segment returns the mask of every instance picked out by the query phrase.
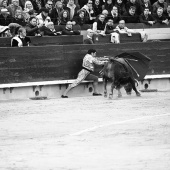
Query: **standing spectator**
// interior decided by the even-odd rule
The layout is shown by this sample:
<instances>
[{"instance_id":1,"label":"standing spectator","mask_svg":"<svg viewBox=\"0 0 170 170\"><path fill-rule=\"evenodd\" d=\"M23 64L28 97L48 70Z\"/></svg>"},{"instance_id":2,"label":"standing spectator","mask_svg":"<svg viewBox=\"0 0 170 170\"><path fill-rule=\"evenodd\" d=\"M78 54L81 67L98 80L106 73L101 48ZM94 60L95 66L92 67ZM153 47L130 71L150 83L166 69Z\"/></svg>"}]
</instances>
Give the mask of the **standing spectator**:
<instances>
[{"instance_id":1,"label":"standing spectator","mask_svg":"<svg viewBox=\"0 0 170 170\"><path fill-rule=\"evenodd\" d=\"M115 31L119 32L121 35L121 33L125 33L129 36L132 36L132 33L140 33L141 37L141 40L144 42L146 42L148 38L148 36L145 31L142 31L138 32L134 30L130 29L126 27L125 22L124 20L120 20L119 23L120 24L116 26Z\"/></svg>"},{"instance_id":2,"label":"standing spectator","mask_svg":"<svg viewBox=\"0 0 170 170\"><path fill-rule=\"evenodd\" d=\"M60 22L59 20L59 25L66 25L67 22L70 21L69 12L66 10L64 10L61 15Z\"/></svg>"},{"instance_id":3,"label":"standing spectator","mask_svg":"<svg viewBox=\"0 0 170 170\"><path fill-rule=\"evenodd\" d=\"M38 24L45 25L49 22L51 22L51 19L48 15L48 9L44 8L42 8L41 11L41 13L35 17L39 20L37 20L38 22Z\"/></svg>"},{"instance_id":4,"label":"standing spectator","mask_svg":"<svg viewBox=\"0 0 170 170\"><path fill-rule=\"evenodd\" d=\"M22 26L25 26L26 24L24 16L22 15L22 11L20 10L16 10L15 17L13 19L13 23L16 23Z\"/></svg>"},{"instance_id":5,"label":"standing spectator","mask_svg":"<svg viewBox=\"0 0 170 170\"><path fill-rule=\"evenodd\" d=\"M136 8L133 6L132 5L130 9L129 7L129 11L122 16L122 19L125 20L126 23L138 23L139 21L139 17L136 12Z\"/></svg>"},{"instance_id":6,"label":"standing spectator","mask_svg":"<svg viewBox=\"0 0 170 170\"><path fill-rule=\"evenodd\" d=\"M113 21L114 23L118 23L120 19L120 16L118 12L118 8L115 6L113 6L113 8L111 12L111 14L109 18L113 19Z\"/></svg>"},{"instance_id":7,"label":"standing spectator","mask_svg":"<svg viewBox=\"0 0 170 170\"><path fill-rule=\"evenodd\" d=\"M37 22L37 18L35 17L31 17L29 20L28 24L26 26L26 30L27 36L42 36L41 33L40 29L44 27L42 26L44 25L40 24L38 26Z\"/></svg>"},{"instance_id":8,"label":"standing spectator","mask_svg":"<svg viewBox=\"0 0 170 170\"><path fill-rule=\"evenodd\" d=\"M84 44L94 44L93 39L93 37L94 33L92 29L88 29L87 32L87 36L84 40Z\"/></svg>"},{"instance_id":9,"label":"standing spectator","mask_svg":"<svg viewBox=\"0 0 170 170\"><path fill-rule=\"evenodd\" d=\"M106 27L105 16L102 14L100 14L99 17L96 22L93 23L93 31L98 34L105 35L105 25Z\"/></svg>"},{"instance_id":10,"label":"standing spectator","mask_svg":"<svg viewBox=\"0 0 170 170\"><path fill-rule=\"evenodd\" d=\"M7 8L10 13L10 14L13 18L15 15L16 10L18 9L22 11L22 8L23 7L19 6L19 0L12 0L12 4L10 4Z\"/></svg>"},{"instance_id":11,"label":"standing spectator","mask_svg":"<svg viewBox=\"0 0 170 170\"><path fill-rule=\"evenodd\" d=\"M151 15L153 14L150 14L149 8L145 8L143 14L140 15L139 20L140 18L140 23L143 23L149 25L153 25L155 22L155 20L153 16Z\"/></svg>"},{"instance_id":12,"label":"standing spectator","mask_svg":"<svg viewBox=\"0 0 170 170\"><path fill-rule=\"evenodd\" d=\"M119 16L120 15L124 15L122 14L126 13L125 2L124 4L123 0L116 0L115 5L118 9Z\"/></svg>"},{"instance_id":13,"label":"standing spectator","mask_svg":"<svg viewBox=\"0 0 170 170\"><path fill-rule=\"evenodd\" d=\"M96 16L97 16L102 13L102 5L100 1L101 0L95 0L93 7L95 15Z\"/></svg>"},{"instance_id":14,"label":"standing spectator","mask_svg":"<svg viewBox=\"0 0 170 170\"><path fill-rule=\"evenodd\" d=\"M8 26L11 22L12 24L12 17L10 15L9 11L6 9L1 9L0 20L0 25L3 26Z\"/></svg>"},{"instance_id":15,"label":"standing spectator","mask_svg":"<svg viewBox=\"0 0 170 170\"><path fill-rule=\"evenodd\" d=\"M68 9L69 7L69 11L70 19L71 20L75 17L73 16L77 16L78 12L78 11L80 8L75 4L75 0L68 0L67 7Z\"/></svg>"},{"instance_id":16,"label":"standing spectator","mask_svg":"<svg viewBox=\"0 0 170 170\"><path fill-rule=\"evenodd\" d=\"M150 2L150 0L141 0L141 6L142 14L144 12L145 8L148 8L151 15L153 12L153 8Z\"/></svg>"},{"instance_id":17,"label":"standing spectator","mask_svg":"<svg viewBox=\"0 0 170 170\"><path fill-rule=\"evenodd\" d=\"M142 13L142 10L140 5L138 1L136 0L129 0L126 4L125 6L126 8L127 13L131 7L134 7L136 10L136 14L139 15Z\"/></svg>"},{"instance_id":18,"label":"standing spectator","mask_svg":"<svg viewBox=\"0 0 170 170\"><path fill-rule=\"evenodd\" d=\"M157 10L156 14L153 14L154 20L155 18L156 23L165 24L167 24L168 26L169 22L167 18L163 13L163 8L162 7L158 7Z\"/></svg>"},{"instance_id":19,"label":"standing spectator","mask_svg":"<svg viewBox=\"0 0 170 170\"><path fill-rule=\"evenodd\" d=\"M153 4L153 13L157 13L157 9L160 7L164 8L163 9L163 12L166 13L167 7L168 6L166 2L164 1L166 0L159 0Z\"/></svg>"},{"instance_id":20,"label":"standing spectator","mask_svg":"<svg viewBox=\"0 0 170 170\"><path fill-rule=\"evenodd\" d=\"M118 34L115 30L115 28L114 24L113 19L109 19L107 23L106 24L106 29L105 34L111 34L111 41L110 39L111 43L115 43L116 44L120 43L119 36L119 32Z\"/></svg>"},{"instance_id":21,"label":"standing spectator","mask_svg":"<svg viewBox=\"0 0 170 170\"><path fill-rule=\"evenodd\" d=\"M89 24L93 24L94 20L96 19L92 4L93 4L92 0L87 0L89 1L85 4L87 5L84 5L81 9L85 11L85 17L88 19L89 23Z\"/></svg>"},{"instance_id":22,"label":"standing spectator","mask_svg":"<svg viewBox=\"0 0 170 170\"><path fill-rule=\"evenodd\" d=\"M53 1L51 0L47 0L46 5L45 3L45 8L48 9L49 13L49 17L51 15L53 8Z\"/></svg>"},{"instance_id":23,"label":"standing spectator","mask_svg":"<svg viewBox=\"0 0 170 170\"><path fill-rule=\"evenodd\" d=\"M112 8L113 10L113 4L112 0L105 0L105 3L102 8L107 10L108 11L108 15L112 14L111 13Z\"/></svg>"},{"instance_id":24,"label":"standing spectator","mask_svg":"<svg viewBox=\"0 0 170 170\"><path fill-rule=\"evenodd\" d=\"M53 10L52 11L50 16L52 21L54 24L54 25L58 25L59 19L60 21L61 13L64 11L62 3L59 1L57 1Z\"/></svg>"},{"instance_id":25,"label":"standing spectator","mask_svg":"<svg viewBox=\"0 0 170 170\"><path fill-rule=\"evenodd\" d=\"M68 21L66 24L65 28L62 32L62 35L80 35L80 31L76 30L73 30L73 27L71 26L73 26L71 21Z\"/></svg>"},{"instance_id":26,"label":"standing spectator","mask_svg":"<svg viewBox=\"0 0 170 170\"><path fill-rule=\"evenodd\" d=\"M77 24L81 26L88 23L88 19L86 18L85 17L85 11L84 10L80 10L78 13L78 16L74 16L73 21L75 21L75 24Z\"/></svg>"},{"instance_id":27,"label":"standing spectator","mask_svg":"<svg viewBox=\"0 0 170 170\"><path fill-rule=\"evenodd\" d=\"M32 42L31 41L29 37L26 37L26 32L25 28L21 27L20 29L19 27L18 34L11 39L11 46L13 47L17 47L30 46L28 45Z\"/></svg>"}]
</instances>

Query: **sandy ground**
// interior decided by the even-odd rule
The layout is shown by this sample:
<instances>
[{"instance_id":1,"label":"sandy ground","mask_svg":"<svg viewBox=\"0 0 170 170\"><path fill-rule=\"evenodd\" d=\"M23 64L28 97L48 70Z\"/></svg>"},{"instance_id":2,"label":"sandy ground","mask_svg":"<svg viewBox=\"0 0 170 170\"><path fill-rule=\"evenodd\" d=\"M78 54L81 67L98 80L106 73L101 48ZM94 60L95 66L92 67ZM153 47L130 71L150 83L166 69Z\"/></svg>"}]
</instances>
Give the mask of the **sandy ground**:
<instances>
[{"instance_id":1,"label":"sandy ground","mask_svg":"<svg viewBox=\"0 0 170 170\"><path fill-rule=\"evenodd\" d=\"M64 99L34 100L0 101L0 170L170 170L170 92L158 92L156 93L142 93L142 97L130 96L125 95L119 100L115 95L113 100L106 99L102 97L79 97Z\"/></svg>"}]
</instances>

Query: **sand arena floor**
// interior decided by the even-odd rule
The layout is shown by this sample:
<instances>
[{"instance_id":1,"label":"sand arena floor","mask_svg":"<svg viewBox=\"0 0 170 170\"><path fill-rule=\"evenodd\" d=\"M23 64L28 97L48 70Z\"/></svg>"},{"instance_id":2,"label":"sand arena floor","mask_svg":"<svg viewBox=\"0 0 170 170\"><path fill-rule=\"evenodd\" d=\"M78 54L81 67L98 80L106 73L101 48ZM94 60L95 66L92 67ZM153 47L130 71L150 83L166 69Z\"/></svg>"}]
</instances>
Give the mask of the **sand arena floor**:
<instances>
[{"instance_id":1,"label":"sand arena floor","mask_svg":"<svg viewBox=\"0 0 170 170\"><path fill-rule=\"evenodd\" d=\"M142 93L142 97L130 96L125 95L119 100L115 95L113 100L109 100L102 97L79 97L64 99L34 100L0 101L0 170L170 170L170 92L157 92L155 93Z\"/></svg>"}]
</instances>

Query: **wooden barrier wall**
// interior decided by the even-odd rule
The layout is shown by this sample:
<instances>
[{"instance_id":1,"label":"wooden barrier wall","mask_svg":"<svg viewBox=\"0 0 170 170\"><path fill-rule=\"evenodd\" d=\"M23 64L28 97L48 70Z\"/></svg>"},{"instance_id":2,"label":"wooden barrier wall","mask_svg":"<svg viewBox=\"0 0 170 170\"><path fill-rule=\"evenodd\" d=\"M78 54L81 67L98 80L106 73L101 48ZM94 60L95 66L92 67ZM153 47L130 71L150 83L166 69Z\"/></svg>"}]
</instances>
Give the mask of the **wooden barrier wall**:
<instances>
[{"instance_id":1,"label":"wooden barrier wall","mask_svg":"<svg viewBox=\"0 0 170 170\"><path fill-rule=\"evenodd\" d=\"M93 48L97 49L97 56L113 56L119 54L123 52L131 52L138 51L146 55L152 59L148 73L149 75L153 74L170 74L170 42L152 42L148 43L138 43L116 44L109 44L87 45L80 45L50 46L46 46L42 47L38 46L34 47L10 48L0 47L0 84L9 83L29 82L42 81L60 80L69 79L73 79L77 77L77 73L80 71L83 57L87 53L88 49ZM99 76L98 72L102 67L97 67L95 74Z\"/></svg>"}]
</instances>

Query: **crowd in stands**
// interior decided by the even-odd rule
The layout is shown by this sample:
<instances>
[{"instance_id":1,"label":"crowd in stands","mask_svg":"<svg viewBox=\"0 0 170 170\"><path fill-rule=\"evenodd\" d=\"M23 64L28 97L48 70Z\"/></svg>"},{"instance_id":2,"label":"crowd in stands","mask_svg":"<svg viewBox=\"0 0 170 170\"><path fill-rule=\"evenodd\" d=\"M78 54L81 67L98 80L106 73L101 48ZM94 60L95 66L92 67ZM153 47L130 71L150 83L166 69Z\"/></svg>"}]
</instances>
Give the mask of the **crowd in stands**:
<instances>
[{"instance_id":1,"label":"crowd in stands","mask_svg":"<svg viewBox=\"0 0 170 170\"><path fill-rule=\"evenodd\" d=\"M164 0L157 0L155 3L151 4L150 0L0 0L0 36L18 36L18 32L20 27L24 27L26 31L26 36L39 36L46 35L50 36L65 35L80 35L80 31L76 30L72 30L74 25L81 25L88 24L92 25L92 30L88 33L90 36L90 32L103 35L112 33L114 39L113 42L120 42L117 39L117 34L121 33L121 29L126 29L119 27L121 22L126 23L142 23L152 25L156 23L166 24L168 25L170 21L170 5ZM65 30L57 32L54 27L54 25L65 25ZM129 34L134 32L130 31ZM141 37L144 35L142 32ZM20 30L20 34L21 32L24 30Z\"/></svg>"}]
</instances>

